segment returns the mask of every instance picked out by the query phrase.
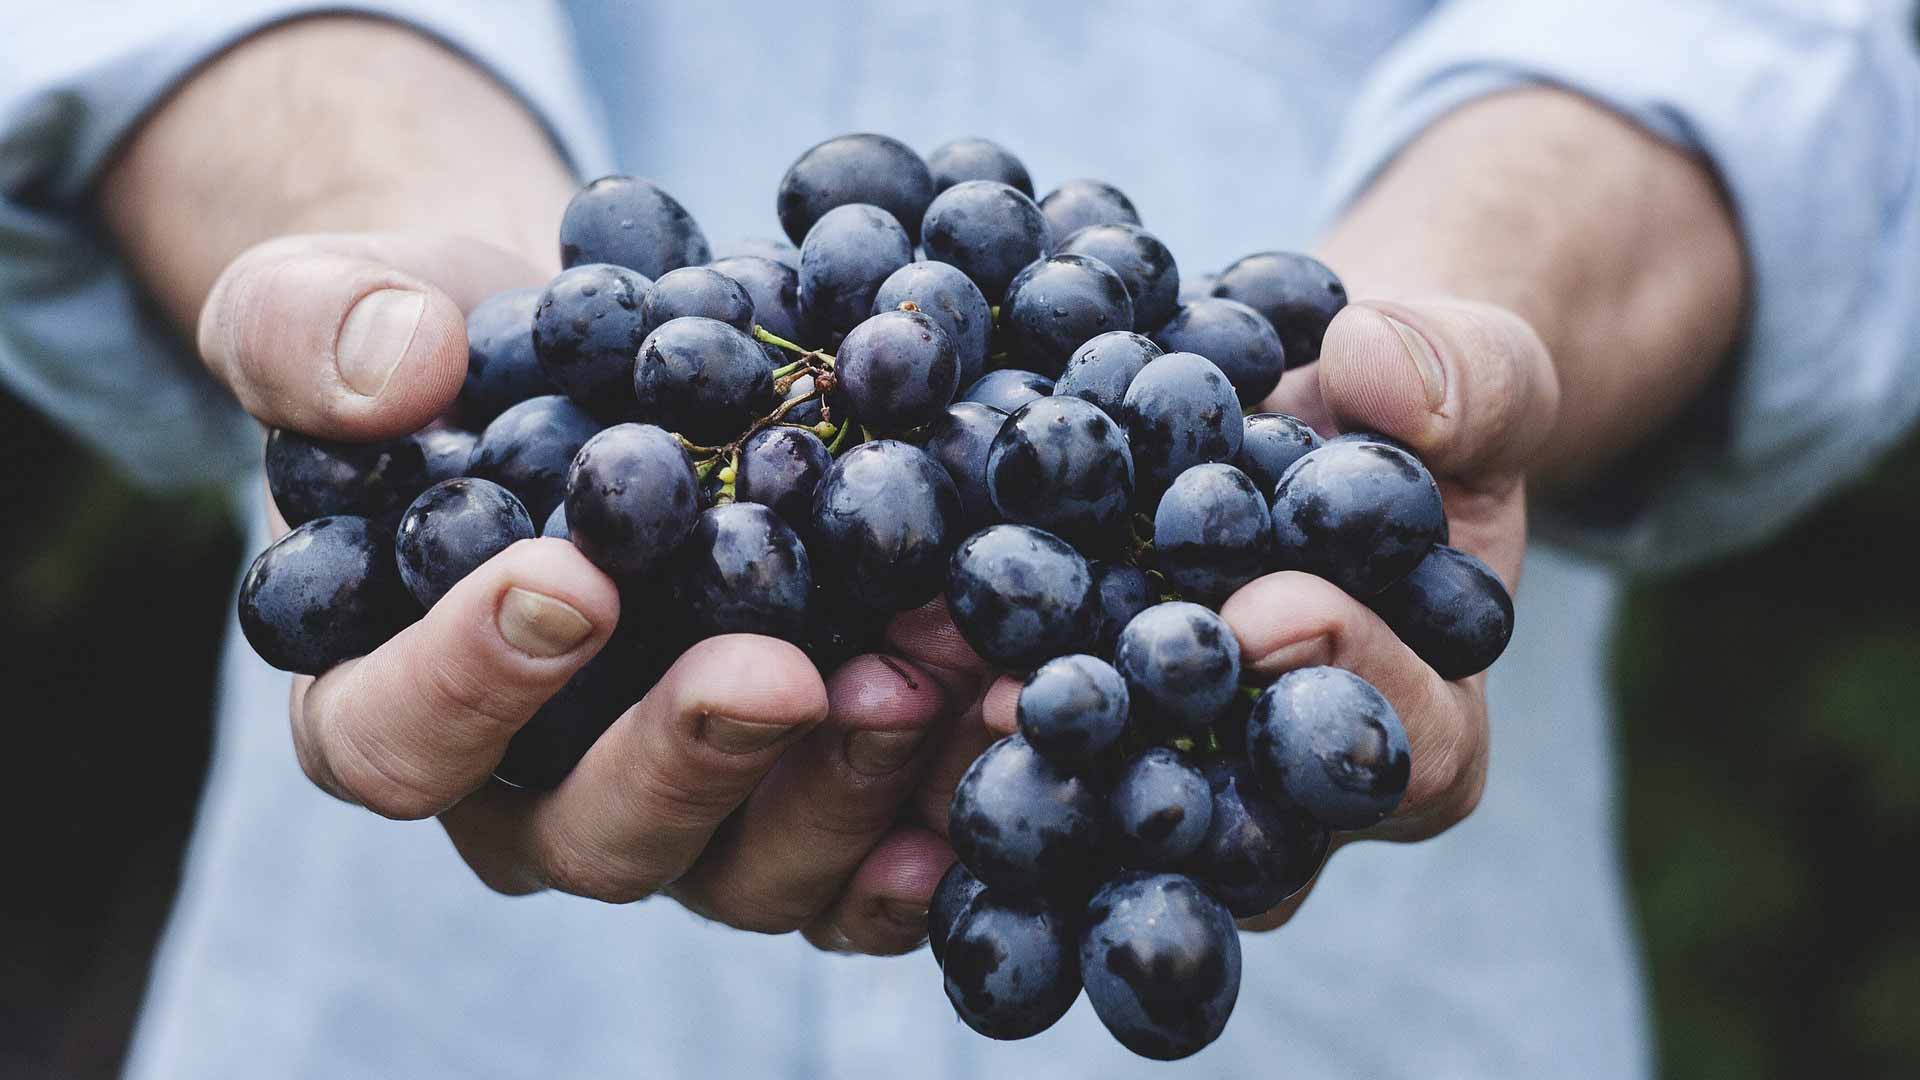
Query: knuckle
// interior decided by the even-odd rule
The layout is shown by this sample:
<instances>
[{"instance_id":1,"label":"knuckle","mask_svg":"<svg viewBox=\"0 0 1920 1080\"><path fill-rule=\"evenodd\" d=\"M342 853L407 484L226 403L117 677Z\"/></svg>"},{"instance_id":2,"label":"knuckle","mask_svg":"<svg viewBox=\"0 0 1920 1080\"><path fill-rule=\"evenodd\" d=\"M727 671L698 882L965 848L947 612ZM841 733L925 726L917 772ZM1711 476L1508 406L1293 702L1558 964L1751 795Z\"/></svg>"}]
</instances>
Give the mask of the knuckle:
<instances>
[{"instance_id":1,"label":"knuckle","mask_svg":"<svg viewBox=\"0 0 1920 1080\"><path fill-rule=\"evenodd\" d=\"M547 883L559 891L611 904L627 904L646 899L658 890L659 880L639 864L607 852L597 851L577 841L563 839L550 846L541 855L542 873Z\"/></svg>"},{"instance_id":2,"label":"knuckle","mask_svg":"<svg viewBox=\"0 0 1920 1080\"><path fill-rule=\"evenodd\" d=\"M476 721L489 735L512 734L525 719L518 695L510 683L500 675L481 671L471 662L452 655L442 655L426 659L422 674L426 682L427 699L436 711L450 712L459 717Z\"/></svg>"}]
</instances>

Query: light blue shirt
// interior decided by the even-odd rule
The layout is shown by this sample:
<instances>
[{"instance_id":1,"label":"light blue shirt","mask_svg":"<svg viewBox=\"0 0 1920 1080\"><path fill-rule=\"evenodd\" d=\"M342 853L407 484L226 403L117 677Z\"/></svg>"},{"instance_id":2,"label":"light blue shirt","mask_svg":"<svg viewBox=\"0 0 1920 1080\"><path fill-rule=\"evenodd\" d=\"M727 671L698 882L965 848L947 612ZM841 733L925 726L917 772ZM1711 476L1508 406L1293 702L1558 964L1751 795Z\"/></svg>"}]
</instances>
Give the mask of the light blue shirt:
<instances>
[{"instance_id":1,"label":"light blue shirt","mask_svg":"<svg viewBox=\"0 0 1920 1080\"><path fill-rule=\"evenodd\" d=\"M1192 274L1264 247L1300 247L1408 138L1461 101L1528 81L1571 85L1714 161L1739 213L1755 285L1744 350L1717 397L1722 422L1670 443L1629 482L1632 513L1551 515L1547 532L1624 564L1666 566L1755 538L1863 468L1920 413L1920 186L1914 182L1920 94L1908 3L1849 2L1390 2L1027 5L896 0L828 5L412 2L362 5L411 22L463 49L528 100L584 175L617 166L655 177L689 206L721 249L741 235L776 234L772 186L798 151L841 130L883 130L925 150L953 136L986 134L1020 153L1042 189L1077 174L1115 181ZM1245 986L1221 1042L1179 1066L1138 1062L1112 1043L1083 1001L1053 1031L1021 1044L987 1042L954 1021L928 958L845 958L704 924L663 899L618 909L557 895L505 900L478 884L433 823L393 824L327 799L299 775L284 719L285 681L236 644L226 655L215 767L128 1071L132 1077L934 1076L1622 1077L1650 1071L1641 987L1619 872L1602 651L1615 588L1599 566L1541 547L1530 556L1514 645L1490 678L1495 747L1486 799L1465 825L1420 846L1359 845L1335 859L1300 916L1280 933L1246 937ZM247 473L258 438L148 313L86 212L87 189L113 144L190 66L272 18L333 5L219 3L168 16L94 2L0 18L0 377L153 483Z\"/></svg>"}]
</instances>

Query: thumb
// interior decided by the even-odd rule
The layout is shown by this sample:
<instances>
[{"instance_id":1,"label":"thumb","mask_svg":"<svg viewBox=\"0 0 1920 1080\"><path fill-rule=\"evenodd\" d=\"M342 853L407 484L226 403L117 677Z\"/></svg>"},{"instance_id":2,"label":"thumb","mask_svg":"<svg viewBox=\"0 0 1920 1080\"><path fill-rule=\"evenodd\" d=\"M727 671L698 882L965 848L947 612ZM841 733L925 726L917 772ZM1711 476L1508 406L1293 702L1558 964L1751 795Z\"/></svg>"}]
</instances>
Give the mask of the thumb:
<instances>
[{"instance_id":1,"label":"thumb","mask_svg":"<svg viewBox=\"0 0 1920 1080\"><path fill-rule=\"evenodd\" d=\"M1507 309L1477 302L1445 299L1414 302L1367 301L1346 306L1328 328L1318 367L1319 387L1326 409L1343 430L1367 429L1405 442L1439 475L1462 478L1520 473L1551 430L1558 407L1558 381L1545 344L1528 323Z\"/></svg>"},{"instance_id":2,"label":"thumb","mask_svg":"<svg viewBox=\"0 0 1920 1080\"><path fill-rule=\"evenodd\" d=\"M462 238L407 234L315 234L279 238L250 248L226 267L208 294L197 327L202 360L249 412L266 424L325 438L366 441L418 430L449 407L461 385L468 362L464 311L493 292L541 282L542 275L523 259L485 243Z\"/></svg>"}]
</instances>

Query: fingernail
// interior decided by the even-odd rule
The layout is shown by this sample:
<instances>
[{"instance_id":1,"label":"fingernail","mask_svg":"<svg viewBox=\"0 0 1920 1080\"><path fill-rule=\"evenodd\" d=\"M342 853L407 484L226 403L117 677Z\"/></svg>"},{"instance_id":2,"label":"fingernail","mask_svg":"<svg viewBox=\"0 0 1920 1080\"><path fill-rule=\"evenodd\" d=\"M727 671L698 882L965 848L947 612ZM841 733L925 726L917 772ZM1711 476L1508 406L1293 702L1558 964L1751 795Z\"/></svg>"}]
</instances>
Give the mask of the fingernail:
<instances>
[{"instance_id":1,"label":"fingernail","mask_svg":"<svg viewBox=\"0 0 1920 1080\"><path fill-rule=\"evenodd\" d=\"M348 314L339 331L335 352L337 368L343 380L360 395L371 397L378 396L389 381L414 336L425 307L426 295L417 291L388 288L370 293L357 302Z\"/></svg>"},{"instance_id":2,"label":"fingernail","mask_svg":"<svg viewBox=\"0 0 1920 1080\"><path fill-rule=\"evenodd\" d=\"M775 743L796 730L793 725L755 723L717 716L706 716L702 736L704 740L723 753L740 754L761 750Z\"/></svg>"},{"instance_id":3,"label":"fingernail","mask_svg":"<svg viewBox=\"0 0 1920 1080\"><path fill-rule=\"evenodd\" d=\"M902 928L925 934L929 907L904 901L892 900L881 900L878 906L882 917Z\"/></svg>"},{"instance_id":4,"label":"fingernail","mask_svg":"<svg viewBox=\"0 0 1920 1080\"><path fill-rule=\"evenodd\" d=\"M1384 313L1382 316L1400 337L1422 383L1429 409L1437 410L1445 403L1446 391L1444 370L1436 353L1426 337L1410 326Z\"/></svg>"},{"instance_id":5,"label":"fingernail","mask_svg":"<svg viewBox=\"0 0 1920 1080\"><path fill-rule=\"evenodd\" d=\"M1247 667L1262 673L1277 674L1303 667L1327 664L1332 660L1331 639L1323 635L1291 643L1266 653Z\"/></svg>"},{"instance_id":6,"label":"fingernail","mask_svg":"<svg viewBox=\"0 0 1920 1080\"><path fill-rule=\"evenodd\" d=\"M523 588L513 587L502 597L497 618L500 634L510 645L531 656L544 659L562 656L576 648L591 636L594 628L589 620L567 603Z\"/></svg>"},{"instance_id":7,"label":"fingernail","mask_svg":"<svg viewBox=\"0 0 1920 1080\"><path fill-rule=\"evenodd\" d=\"M923 733L919 731L856 731L848 735L845 752L849 763L859 773L869 776L884 775L898 770L911 760L923 741Z\"/></svg>"}]
</instances>

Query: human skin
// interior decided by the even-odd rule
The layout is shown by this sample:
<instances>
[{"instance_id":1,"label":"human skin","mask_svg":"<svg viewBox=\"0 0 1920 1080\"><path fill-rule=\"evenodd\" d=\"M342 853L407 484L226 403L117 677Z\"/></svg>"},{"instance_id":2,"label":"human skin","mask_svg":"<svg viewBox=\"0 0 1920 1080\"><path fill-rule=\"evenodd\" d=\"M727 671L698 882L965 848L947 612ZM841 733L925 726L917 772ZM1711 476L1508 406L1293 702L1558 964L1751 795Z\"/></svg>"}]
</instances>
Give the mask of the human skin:
<instances>
[{"instance_id":1,"label":"human skin","mask_svg":"<svg viewBox=\"0 0 1920 1080\"><path fill-rule=\"evenodd\" d=\"M952 856L942 837L953 785L980 748L1012 725L1012 681L994 682L935 603L894 621L888 659L860 658L823 680L791 645L738 634L701 643L615 725L557 790L513 792L487 780L508 737L605 642L619 616L615 587L565 542L526 541L483 565L419 622L371 655L294 684L290 716L301 766L322 789L391 818L438 817L477 876L503 893L554 888L616 903L663 892L709 918L764 933L800 930L821 947L890 954L919 943L927 899ZM464 310L494 291L542 282L558 269L553 235L575 182L531 114L479 70L409 30L364 18L319 18L287 24L253 37L197 73L133 135L99 187L104 218L161 309L196 336L203 362L261 422L332 438L369 439L415 430L448 408L465 372ZM1374 183L1319 249L1357 298L1330 328L1319 364L1289 374L1268 404L1328 427L1368 427L1413 444L1442 481L1455 542L1516 584L1524 551L1526 484L1577 480L1669 421L1721 362L1737 328L1744 274L1732 219L1705 166L1573 95L1539 89L1484 99L1435 124ZM1445 683L1361 605L1315 577L1276 573L1249 585L1225 605L1251 671L1267 676L1317 662L1349 667L1381 688L1405 720L1417 765L1401 810L1364 836L1412 841L1439 832L1471 813L1484 781L1488 747L1484 676ZM1299 899L1248 925L1282 923Z\"/></svg>"}]
</instances>

